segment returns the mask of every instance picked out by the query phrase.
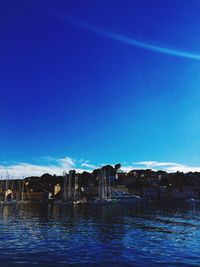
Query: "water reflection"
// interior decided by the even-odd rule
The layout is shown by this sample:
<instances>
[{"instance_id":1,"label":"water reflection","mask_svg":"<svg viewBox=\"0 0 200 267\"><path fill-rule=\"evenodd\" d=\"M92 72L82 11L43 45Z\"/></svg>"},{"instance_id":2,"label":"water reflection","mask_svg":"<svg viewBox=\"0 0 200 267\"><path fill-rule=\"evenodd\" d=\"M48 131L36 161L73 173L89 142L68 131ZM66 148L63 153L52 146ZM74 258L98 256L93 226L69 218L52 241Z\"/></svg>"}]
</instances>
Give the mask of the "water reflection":
<instances>
[{"instance_id":1,"label":"water reflection","mask_svg":"<svg viewBox=\"0 0 200 267\"><path fill-rule=\"evenodd\" d=\"M153 266L166 263L171 266L180 263L187 266L193 263L198 264L200 260L198 252L200 248L199 242L200 234L200 210L197 205L194 211L189 204L183 203L144 203L137 206L130 205L90 206L70 206L46 204L25 204L17 206L6 205L1 206L0 221L0 254L2 264L9 266L29 265L50 266L65 266L68 264L74 264L80 266L88 265L103 266L120 266L124 265L137 266L143 266L145 263Z\"/></svg>"}]
</instances>

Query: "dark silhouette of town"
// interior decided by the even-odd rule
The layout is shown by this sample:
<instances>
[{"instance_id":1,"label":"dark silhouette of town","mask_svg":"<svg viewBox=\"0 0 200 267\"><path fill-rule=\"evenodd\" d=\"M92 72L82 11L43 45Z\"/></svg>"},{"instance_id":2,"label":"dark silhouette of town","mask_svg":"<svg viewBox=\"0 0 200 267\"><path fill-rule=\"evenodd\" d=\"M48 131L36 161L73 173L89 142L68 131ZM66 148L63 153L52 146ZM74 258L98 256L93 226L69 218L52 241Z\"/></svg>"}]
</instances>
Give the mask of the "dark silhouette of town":
<instances>
[{"instance_id":1,"label":"dark silhouette of town","mask_svg":"<svg viewBox=\"0 0 200 267\"><path fill-rule=\"evenodd\" d=\"M191 172L185 173L178 171L174 173L167 173L166 171L160 170L155 171L150 169L137 169L126 172L122 172L120 163L115 165L116 166L106 165L101 168L93 170L92 172L85 171L81 173L78 173L74 170L69 171L69 173L65 173L61 176L53 175L46 173L39 177L35 176L27 177L23 179L9 179L1 180L0 185L0 197L2 201L6 199L25 200L34 201L59 200L63 200L64 193L69 185L66 182L67 177L71 176L71 184L72 190L76 186L77 195L82 198L88 198L92 196L98 195L99 177L99 173L103 170L110 187L114 188L120 192L125 192L137 195L145 199L161 200L164 199L199 199L200 191L200 172ZM70 195L74 195L72 191Z\"/></svg>"}]
</instances>

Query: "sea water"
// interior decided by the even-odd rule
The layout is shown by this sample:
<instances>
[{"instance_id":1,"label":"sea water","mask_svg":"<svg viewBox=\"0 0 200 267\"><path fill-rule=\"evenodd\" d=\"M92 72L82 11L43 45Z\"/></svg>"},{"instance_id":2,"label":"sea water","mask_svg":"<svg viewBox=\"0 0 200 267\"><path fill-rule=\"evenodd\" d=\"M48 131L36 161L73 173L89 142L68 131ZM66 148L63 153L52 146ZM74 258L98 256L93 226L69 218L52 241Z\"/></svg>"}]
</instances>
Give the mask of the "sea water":
<instances>
[{"instance_id":1,"label":"sea water","mask_svg":"<svg viewBox=\"0 0 200 267\"><path fill-rule=\"evenodd\" d=\"M174 202L154 203L150 203L146 202L141 204L116 204L104 206L96 205L70 206L64 205L42 204L4 205L0 206L0 266L118 266L200 266L200 203L178 203Z\"/></svg>"}]
</instances>

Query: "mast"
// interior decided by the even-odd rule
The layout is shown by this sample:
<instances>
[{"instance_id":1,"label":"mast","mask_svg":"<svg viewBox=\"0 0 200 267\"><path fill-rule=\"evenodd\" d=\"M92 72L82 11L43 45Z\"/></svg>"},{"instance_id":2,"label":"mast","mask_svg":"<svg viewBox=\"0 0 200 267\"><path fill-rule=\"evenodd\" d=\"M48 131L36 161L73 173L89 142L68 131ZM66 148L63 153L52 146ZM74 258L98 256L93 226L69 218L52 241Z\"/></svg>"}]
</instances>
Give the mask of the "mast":
<instances>
[{"instance_id":1,"label":"mast","mask_svg":"<svg viewBox=\"0 0 200 267\"><path fill-rule=\"evenodd\" d=\"M101 168L100 175L100 198L103 199L104 197L104 182L102 170Z\"/></svg>"},{"instance_id":2,"label":"mast","mask_svg":"<svg viewBox=\"0 0 200 267\"><path fill-rule=\"evenodd\" d=\"M99 185L98 189L99 193L99 199L101 199L101 177L99 173L98 177Z\"/></svg>"},{"instance_id":3,"label":"mast","mask_svg":"<svg viewBox=\"0 0 200 267\"><path fill-rule=\"evenodd\" d=\"M109 169L108 176L108 197L111 198L111 189L110 176L110 171Z\"/></svg>"},{"instance_id":4,"label":"mast","mask_svg":"<svg viewBox=\"0 0 200 267\"><path fill-rule=\"evenodd\" d=\"M72 187L72 173L73 172L69 171L68 180L68 196L67 194L68 198L69 199L70 199L72 195L72 189L71 191Z\"/></svg>"},{"instance_id":5,"label":"mast","mask_svg":"<svg viewBox=\"0 0 200 267\"><path fill-rule=\"evenodd\" d=\"M4 201L6 201L7 197L7 193L9 185L9 174L7 170L7 176L6 183L6 187L5 192Z\"/></svg>"},{"instance_id":6,"label":"mast","mask_svg":"<svg viewBox=\"0 0 200 267\"><path fill-rule=\"evenodd\" d=\"M67 179L67 175L65 171L63 173L64 180L63 185L63 200L66 200L67 190L66 192Z\"/></svg>"},{"instance_id":7,"label":"mast","mask_svg":"<svg viewBox=\"0 0 200 267\"><path fill-rule=\"evenodd\" d=\"M108 194L107 186L106 175L106 171L104 168L103 172L103 176L104 188L104 198L107 198Z\"/></svg>"},{"instance_id":8,"label":"mast","mask_svg":"<svg viewBox=\"0 0 200 267\"><path fill-rule=\"evenodd\" d=\"M21 200L24 201L24 176L23 178L22 184L21 195Z\"/></svg>"},{"instance_id":9,"label":"mast","mask_svg":"<svg viewBox=\"0 0 200 267\"><path fill-rule=\"evenodd\" d=\"M74 200L77 196L78 182L78 177L76 176L75 175L74 188Z\"/></svg>"},{"instance_id":10,"label":"mast","mask_svg":"<svg viewBox=\"0 0 200 267\"><path fill-rule=\"evenodd\" d=\"M3 191L3 182L2 179L3 181L3 176L1 172L1 194Z\"/></svg>"},{"instance_id":11,"label":"mast","mask_svg":"<svg viewBox=\"0 0 200 267\"><path fill-rule=\"evenodd\" d=\"M12 176L11 187L11 201L14 201L14 197L13 193L14 189L14 176Z\"/></svg>"}]
</instances>

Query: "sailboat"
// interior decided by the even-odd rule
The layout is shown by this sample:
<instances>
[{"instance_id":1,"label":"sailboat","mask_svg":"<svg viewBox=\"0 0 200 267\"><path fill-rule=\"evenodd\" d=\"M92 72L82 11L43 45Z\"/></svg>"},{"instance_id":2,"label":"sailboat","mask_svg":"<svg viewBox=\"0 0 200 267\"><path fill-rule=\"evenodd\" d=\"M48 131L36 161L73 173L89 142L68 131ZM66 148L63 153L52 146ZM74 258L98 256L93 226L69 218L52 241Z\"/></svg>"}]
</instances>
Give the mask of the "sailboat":
<instances>
[{"instance_id":1,"label":"sailboat","mask_svg":"<svg viewBox=\"0 0 200 267\"><path fill-rule=\"evenodd\" d=\"M102 168L100 171L99 178L98 176L99 184L98 189L99 193L98 197L90 201L89 202L89 203L94 204L105 204L124 203L137 203L141 201L141 197L136 195L134 195L128 192L121 192L116 189L113 189L111 185L110 178L110 172L109 172L107 177L105 169Z\"/></svg>"},{"instance_id":2,"label":"sailboat","mask_svg":"<svg viewBox=\"0 0 200 267\"><path fill-rule=\"evenodd\" d=\"M75 176L74 187L73 201L73 205L85 204L86 202L86 198L82 197L84 198L81 198L78 190L78 176Z\"/></svg>"},{"instance_id":3,"label":"sailboat","mask_svg":"<svg viewBox=\"0 0 200 267\"><path fill-rule=\"evenodd\" d=\"M63 171L63 175L62 188L62 199L58 199L54 200L54 204L66 204L67 198L67 188L66 190L67 184L67 176L66 171Z\"/></svg>"},{"instance_id":4,"label":"sailboat","mask_svg":"<svg viewBox=\"0 0 200 267\"><path fill-rule=\"evenodd\" d=\"M132 194L128 192L120 192L116 190L112 189L112 198L113 198L117 199L119 203L134 203L139 202L141 201L141 197L137 195Z\"/></svg>"},{"instance_id":5,"label":"sailboat","mask_svg":"<svg viewBox=\"0 0 200 267\"><path fill-rule=\"evenodd\" d=\"M96 204L105 205L115 203L119 202L118 201L116 198L112 197L111 190L110 181L107 182L106 171L102 168L101 167L100 173L98 178L99 182L98 190L99 196L96 198L91 202L89 203Z\"/></svg>"},{"instance_id":6,"label":"sailboat","mask_svg":"<svg viewBox=\"0 0 200 267\"><path fill-rule=\"evenodd\" d=\"M13 196L13 182L10 190L9 186L10 188L9 177L8 171L7 173L6 186L4 196L4 200L2 204L7 205L12 205L16 203ZM10 198L7 197L10 196Z\"/></svg>"},{"instance_id":7,"label":"sailboat","mask_svg":"<svg viewBox=\"0 0 200 267\"><path fill-rule=\"evenodd\" d=\"M74 185L74 189L73 186L72 180L73 178L73 172L71 171L70 170L68 175L64 170L63 175L63 184L62 195L62 199L54 200L54 204L58 205L62 204L66 205L67 204L75 204L75 202L77 199L77 177L75 177Z\"/></svg>"},{"instance_id":8,"label":"sailboat","mask_svg":"<svg viewBox=\"0 0 200 267\"><path fill-rule=\"evenodd\" d=\"M20 204L29 203L30 201L29 193L28 192L27 187L26 190L26 194L28 197L28 201L27 198L25 196L25 189L26 183L25 185L24 176L22 181L20 181L19 188L20 195L19 199L17 203Z\"/></svg>"}]
</instances>

